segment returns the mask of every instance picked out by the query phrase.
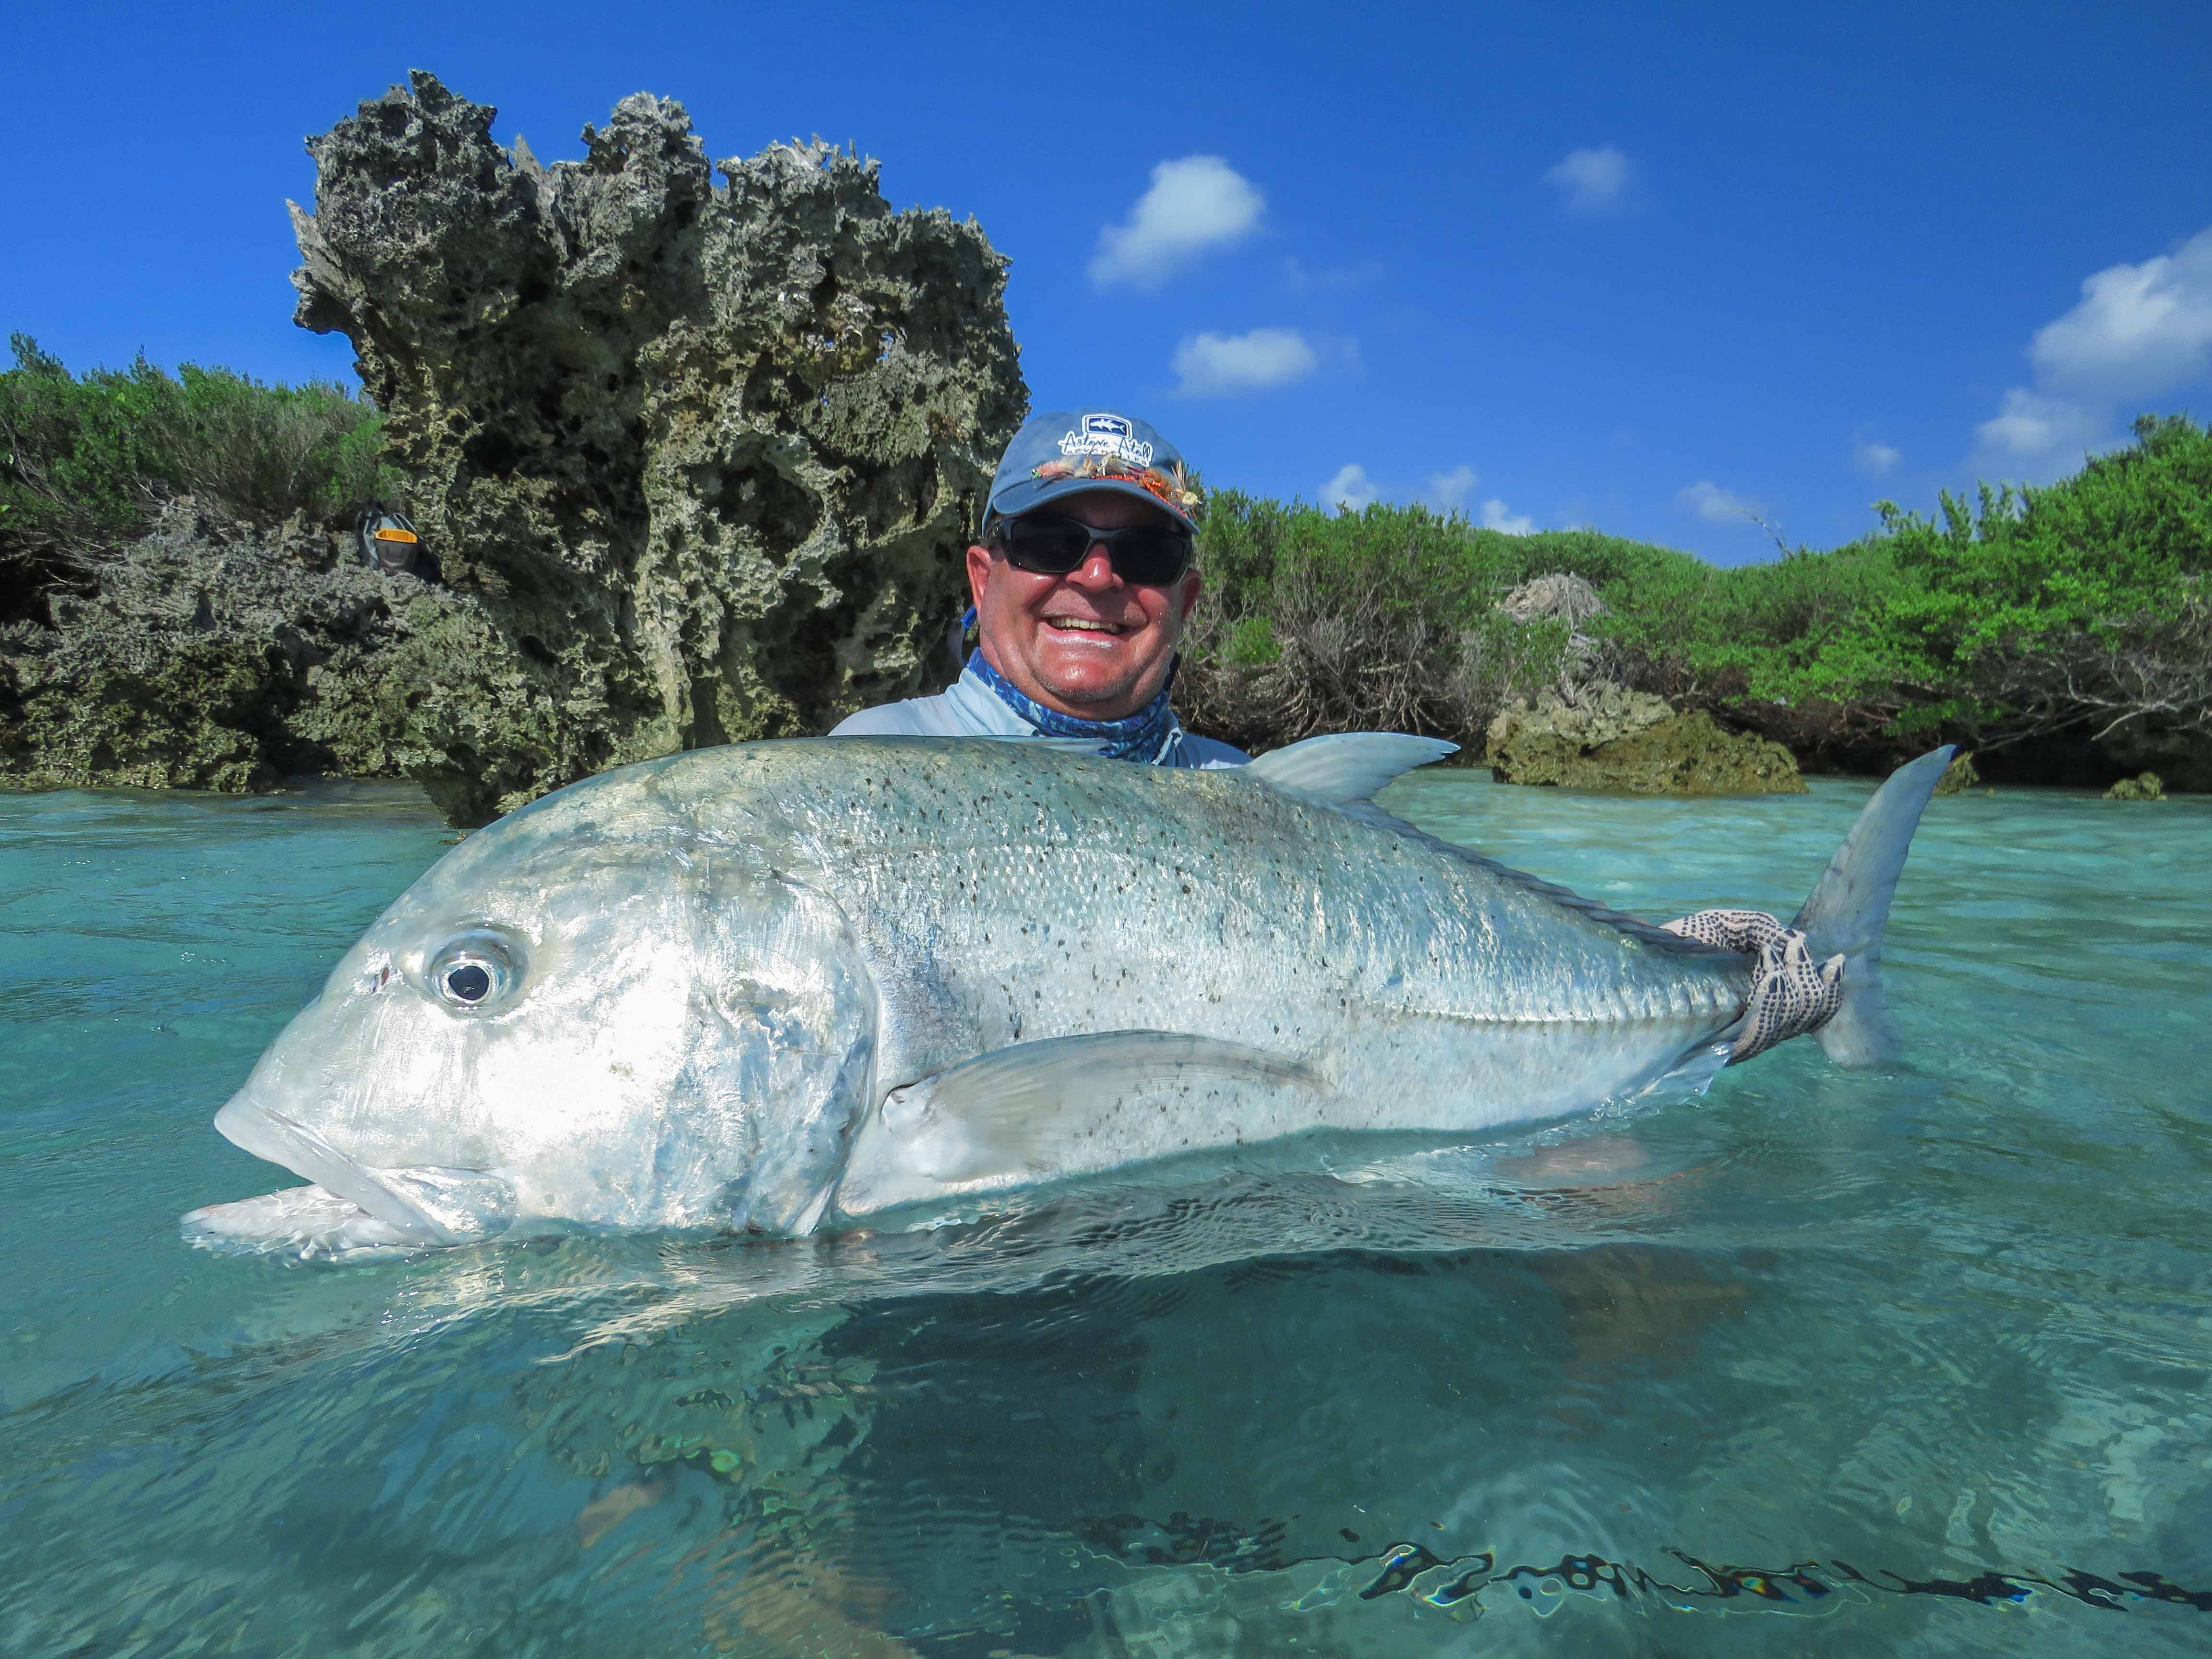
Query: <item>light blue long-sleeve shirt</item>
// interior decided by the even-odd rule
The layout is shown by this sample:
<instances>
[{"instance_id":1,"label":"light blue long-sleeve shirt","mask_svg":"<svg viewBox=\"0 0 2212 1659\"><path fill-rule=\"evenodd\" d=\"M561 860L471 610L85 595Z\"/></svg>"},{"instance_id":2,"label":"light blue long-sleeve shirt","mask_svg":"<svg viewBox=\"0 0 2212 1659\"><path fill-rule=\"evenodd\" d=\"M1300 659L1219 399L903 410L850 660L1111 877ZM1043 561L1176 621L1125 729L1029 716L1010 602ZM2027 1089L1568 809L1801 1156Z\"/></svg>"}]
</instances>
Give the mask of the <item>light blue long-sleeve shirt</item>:
<instances>
[{"instance_id":1,"label":"light blue long-sleeve shirt","mask_svg":"<svg viewBox=\"0 0 2212 1659\"><path fill-rule=\"evenodd\" d=\"M1099 752L1085 738L1050 736L1035 728L970 669L940 695L878 706L855 713L834 728L831 736L904 735L986 738L1038 743L1071 752ZM1183 732L1178 721L1171 721L1170 732L1151 764L1182 768L1214 769L1247 765L1251 757L1231 745Z\"/></svg>"}]
</instances>

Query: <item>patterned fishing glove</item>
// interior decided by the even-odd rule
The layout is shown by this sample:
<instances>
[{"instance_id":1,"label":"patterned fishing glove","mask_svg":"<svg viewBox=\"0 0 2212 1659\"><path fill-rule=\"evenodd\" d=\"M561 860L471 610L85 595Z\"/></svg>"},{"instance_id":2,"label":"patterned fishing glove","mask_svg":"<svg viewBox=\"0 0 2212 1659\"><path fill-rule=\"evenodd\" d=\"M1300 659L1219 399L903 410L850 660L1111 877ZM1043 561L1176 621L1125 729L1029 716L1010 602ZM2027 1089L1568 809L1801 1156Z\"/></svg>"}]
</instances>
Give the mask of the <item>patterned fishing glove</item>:
<instances>
[{"instance_id":1,"label":"patterned fishing glove","mask_svg":"<svg viewBox=\"0 0 2212 1659\"><path fill-rule=\"evenodd\" d=\"M1811 958L1805 934L1767 913L1746 909L1711 909L1662 924L1665 930L1705 944L1751 955L1757 960L1742 1036L1734 1046L1729 1064L1740 1063L1787 1039L1819 1030L1841 1007L1845 957L1840 953L1818 964Z\"/></svg>"}]
</instances>

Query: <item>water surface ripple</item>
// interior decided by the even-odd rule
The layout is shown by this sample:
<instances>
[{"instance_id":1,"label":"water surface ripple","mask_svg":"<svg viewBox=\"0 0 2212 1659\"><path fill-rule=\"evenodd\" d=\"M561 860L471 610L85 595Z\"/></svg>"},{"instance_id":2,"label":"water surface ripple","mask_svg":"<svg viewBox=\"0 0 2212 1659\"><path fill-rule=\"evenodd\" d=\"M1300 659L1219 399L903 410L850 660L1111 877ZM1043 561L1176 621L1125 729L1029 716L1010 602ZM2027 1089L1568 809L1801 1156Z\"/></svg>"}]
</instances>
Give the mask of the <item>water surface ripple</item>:
<instances>
[{"instance_id":1,"label":"water surface ripple","mask_svg":"<svg viewBox=\"0 0 2212 1659\"><path fill-rule=\"evenodd\" d=\"M444 848L436 820L405 793L353 787L252 801L124 793L0 797L0 1650L13 1655L1070 1655L1643 1653L2199 1653L2212 1646L2212 1513L2204 1194L2212 1148L2204 1031L2212 1008L2212 809L2196 800L2130 806L2050 791L1936 801L1901 887L1887 960L1908 1060L1884 1074L1841 1073L1803 1042L1725 1075L1706 1100L1468 1147L1330 1143L1307 1162L1176 1166L920 1231L792 1243L664 1238L548 1241L341 1268L199 1254L179 1241L178 1212L285 1182L213 1134L210 1115L360 927ZM1678 804L1514 790L1447 771L1402 781L1389 803L1426 828L1654 919L1723 902L1793 910L1869 791L1820 780L1808 797Z\"/></svg>"}]
</instances>

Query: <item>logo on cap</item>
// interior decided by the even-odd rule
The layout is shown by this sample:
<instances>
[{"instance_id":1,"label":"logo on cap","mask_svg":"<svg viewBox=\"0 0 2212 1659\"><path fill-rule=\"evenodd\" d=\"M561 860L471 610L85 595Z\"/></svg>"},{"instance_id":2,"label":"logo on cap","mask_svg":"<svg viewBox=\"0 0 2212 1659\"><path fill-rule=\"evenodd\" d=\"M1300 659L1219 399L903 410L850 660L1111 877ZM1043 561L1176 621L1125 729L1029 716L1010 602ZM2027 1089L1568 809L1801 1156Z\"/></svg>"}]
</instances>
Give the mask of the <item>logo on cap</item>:
<instances>
[{"instance_id":1,"label":"logo on cap","mask_svg":"<svg viewBox=\"0 0 2212 1659\"><path fill-rule=\"evenodd\" d=\"M1140 469L1151 465L1155 446L1135 438L1133 423L1127 418L1109 412L1082 415L1079 429L1066 433L1058 442L1062 456L1092 455L1118 459Z\"/></svg>"}]
</instances>

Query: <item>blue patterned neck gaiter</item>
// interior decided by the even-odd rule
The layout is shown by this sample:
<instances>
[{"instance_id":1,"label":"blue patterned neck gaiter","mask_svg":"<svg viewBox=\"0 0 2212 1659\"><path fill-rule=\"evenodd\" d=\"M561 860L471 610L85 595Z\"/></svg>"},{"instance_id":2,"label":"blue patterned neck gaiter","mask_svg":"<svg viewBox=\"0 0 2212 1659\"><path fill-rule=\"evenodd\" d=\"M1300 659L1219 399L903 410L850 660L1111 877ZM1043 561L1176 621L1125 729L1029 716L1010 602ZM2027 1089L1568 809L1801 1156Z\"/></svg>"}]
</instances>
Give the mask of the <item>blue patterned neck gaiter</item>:
<instances>
[{"instance_id":1,"label":"blue patterned neck gaiter","mask_svg":"<svg viewBox=\"0 0 2212 1659\"><path fill-rule=\"evenodd\" d=\"M966 665L1021 718L1047 737L1079 739L1094 744L1103 757L1147 763L1156 762L1182 731L1168 702L1174 667L1159 693L1139 712L1116 720L1091 720L1047 708L1016 688L989 664L979 649L971 652Z\"/></svg>"}]
</instances>

